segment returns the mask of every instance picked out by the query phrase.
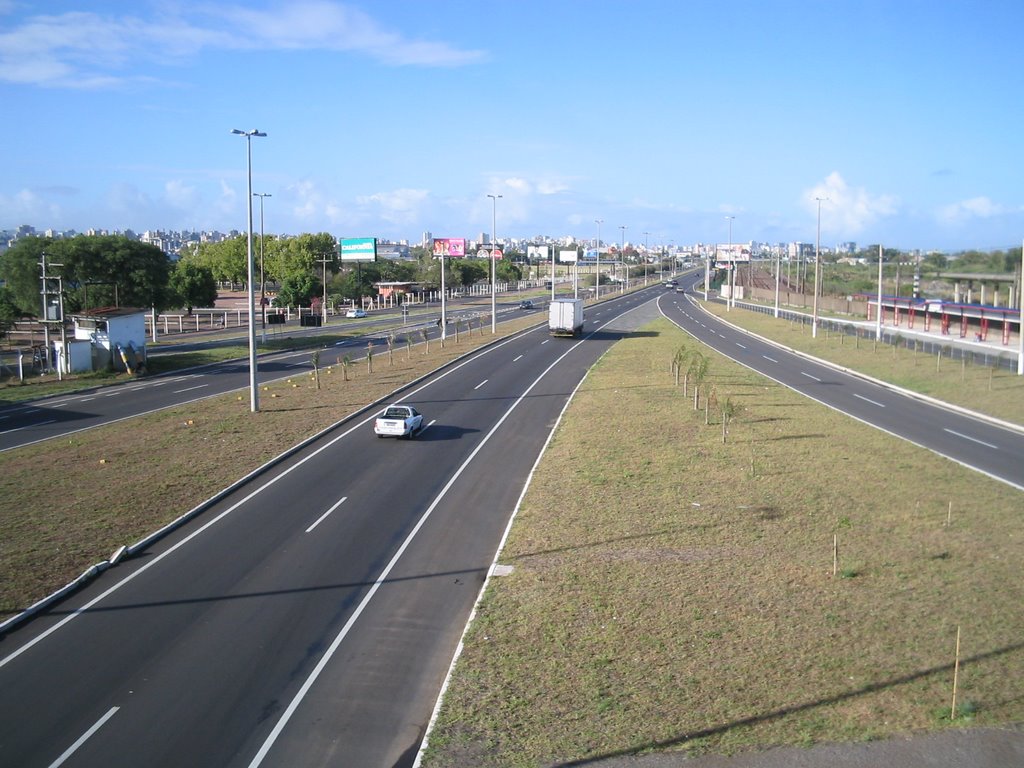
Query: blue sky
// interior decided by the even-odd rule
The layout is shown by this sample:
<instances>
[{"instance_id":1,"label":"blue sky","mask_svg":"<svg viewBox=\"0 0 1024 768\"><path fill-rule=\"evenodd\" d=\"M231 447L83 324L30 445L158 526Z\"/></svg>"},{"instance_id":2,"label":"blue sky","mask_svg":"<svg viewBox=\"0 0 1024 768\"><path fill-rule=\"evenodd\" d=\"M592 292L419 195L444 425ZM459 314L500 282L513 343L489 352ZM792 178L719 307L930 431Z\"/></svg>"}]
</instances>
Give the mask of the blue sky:
<instances>
[{"instance_id":1,"label":"blue sky","mask_svg":"<svg viewBox=\"0 0 1024 768\"><path fill-rule=\"evenodd\" d=\"M498 236L597 236L597 218L605 241L642 243L726 242L731 221L733 242L814 242L820 196L822 245L846 241L910 249L1008 248L1020 245L1024 230L1024 65L1018 43L1024 24L1021 0L812 2L535 0L367 1L302 0L81 2L0 0L0 228L231 229L246 229L246 141L230 129L259 129L269 136L252 139L253 191L264 192L267 233L330 232L338 236L419 240L422 235L475 238L496 220Z\"/></svg>"}]
</instances>

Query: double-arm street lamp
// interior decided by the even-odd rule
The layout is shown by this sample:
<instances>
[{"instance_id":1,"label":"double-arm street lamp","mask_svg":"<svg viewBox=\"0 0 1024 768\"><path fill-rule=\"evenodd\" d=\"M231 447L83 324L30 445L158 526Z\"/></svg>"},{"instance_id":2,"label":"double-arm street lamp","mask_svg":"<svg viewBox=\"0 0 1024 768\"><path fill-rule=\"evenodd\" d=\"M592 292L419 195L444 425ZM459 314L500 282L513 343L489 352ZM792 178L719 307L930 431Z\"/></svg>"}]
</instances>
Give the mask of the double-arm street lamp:
<instances>
[{"instance_id":1,"label":"double-arm street lamp","mask_svg":"<svg viewBox=\"0 0 1024 768\"><path fill-rule=\"evenodd\" d=\"M600 299L600 259L601 237L601 225L604 220L599 219L594 221L597 225L596 265L595 295L595 299Z\"/></svg>"},{"instance_id":2,"label":"double-arm street lamp","mask_svg":"<svg viewBox=\"0 0 1024 768\"><path fill-rule=\"evenodd\" d=\"M489 194L486 196L492 199L492 224L491 237L492 241L491 254L491 321L492 335L496 333L496 250L497 245L496 230L496 200L502 198L502 195Z\"/></svg>"},{"instance_id":3,"label":"double-arm street lamp","mask_svg":"<svg viewBox=\"0 0 1024 768\"><path fill-rule=\"evenodd\" d=\"M268 134L254 129L250 131L232 129L231 134L245 136L247 144L247 168L248 190L247 200L248 216L247 264L249 326L250 399L251 412L258 412L257 361L254 315L255 303L254 288L253 239L253 229L251 137L264 137Z\"/></svg>"}]
</instances>

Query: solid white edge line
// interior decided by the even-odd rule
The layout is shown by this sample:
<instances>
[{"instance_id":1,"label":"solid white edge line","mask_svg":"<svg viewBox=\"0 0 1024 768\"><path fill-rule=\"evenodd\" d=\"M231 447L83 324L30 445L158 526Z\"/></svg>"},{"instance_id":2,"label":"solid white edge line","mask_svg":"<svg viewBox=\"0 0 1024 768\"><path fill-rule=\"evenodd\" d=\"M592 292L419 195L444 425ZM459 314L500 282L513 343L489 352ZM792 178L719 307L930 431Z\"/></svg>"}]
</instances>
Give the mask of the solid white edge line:
<instances>
[{"instance_id":1,"label":"solid white edge line","mask_svg":"<svg viewBox=\"0 0 1024 768\"><path fill-rule=\"evenodd\" d=\"M570 395L557 418L528 475L508 523L496 549L494 558L478 594L477 599L464 627L461 637L437 698L412 768L420 768L423 756L429 745L429 738L439 716L445 695L454 674L454 670L464 648L464 639L473 623L506 542L536 470L540 463L569 406L579 389L589 376L589 370L581 379Z\"/></svg>"},{"instance_id":2,"label":"solid white edge line","mask_svg":"<svg viewBox=\"0 0 1024 768\"><path fill-rule=\"evenodd\" d=\"M105 714L55 761L50 764L49 768L57 768L61 765L97 731L119 710L118 706L113 707Z\"/></svg>"},{"instance_id":3,"label":"solid white edge line","mask_svg":"<svg viewBox=\"0 0 1024 768\"><path fill-rule=\"evenodd\" d=\"M422 515L365 595L325 652L284 711L257 753L249 764L249 768L256 768L261 765L303 700L361 615L433 512L466 469L499 428L539 382L577 346L584 341L580 340L555 360L531 383L493 426L450 478Z\"/></svg>"},{"instance_id":4,"label":"solid white edge line","mask_svg":"<svg viewBox=\"0 0 1024 768\"><path fill-rule=\"evenodd\" d=\"M311 525L305 530L305 533L310 533L325 519L343 503L347 500L347 496L343 496L325 512Z\"/></svg>"}]
</instances>

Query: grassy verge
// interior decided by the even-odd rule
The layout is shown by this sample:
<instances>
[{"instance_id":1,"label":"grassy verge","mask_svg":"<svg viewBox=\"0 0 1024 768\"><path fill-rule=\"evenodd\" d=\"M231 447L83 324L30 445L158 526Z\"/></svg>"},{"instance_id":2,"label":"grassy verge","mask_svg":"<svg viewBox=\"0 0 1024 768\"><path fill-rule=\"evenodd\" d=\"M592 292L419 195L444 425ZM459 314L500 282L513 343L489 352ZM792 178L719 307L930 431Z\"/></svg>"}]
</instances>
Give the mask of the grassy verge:
<instances>
[{"instance_id":1,"label":"grassy verge","mask_svg":"<svg viewBox=\"0 0 1024 768\"><path fill-rule=\"evenodd\" d=\"M727 311L724 306L714 302L702 305L712 313L734 324L764 337L819 358L840 364L884 381L954 404L1019 424L1024 424L1024 378L1004 368L965 364L960 361L921 352L903 345L874 344L871 339L858 339L819 328L818 337L812 338L809 326L742 309Z\"/></svg>"},{"instance_id":2,"label":"grassy verge","mask_svg":"<svg viewBox=\"0 0 1024 768\"><path fill-rule=\"evenodd\" d=\"M1024 720L1019 681L1024 675L1021 493L807 400L715 355L708 374L718 405L708 425L674 383L668 369L677 348L695 343L664 320L647 335L624 340L600 362L578 393L533 480L501 557L514 572L491 582L467 638L430 744L425 766L533 766L645 751L734 752L770 745L871 739L954 724L990 725ZM962 629L958 712L950 718L956 626ZM727 401L738 409L724 444L720 412ZM838 539L838 568L833 576L833 542Z\"/></svg>"},{"instance_id":3,"label":"grassy verge","mask_svg":"<svg viewBox=\"0 0 1024 768\"><path fill-rule=\"evenodd\" d=\"M443 349L436 339L427 346L398 342L390 356L385 346L375 349L372 373L364 360L321 370L319 389L312 375L296 376L261 388L260 413L251 414L247 395L226 395L0 454L0 619L16 613L81 574L88 566L108 557L119 545L132 543L174 519L287 448L448 361L494 339L489 329L451 335ZM506 336L538 322L536 316L498 325L498 337Z\"/></svg>"}]
</instances>

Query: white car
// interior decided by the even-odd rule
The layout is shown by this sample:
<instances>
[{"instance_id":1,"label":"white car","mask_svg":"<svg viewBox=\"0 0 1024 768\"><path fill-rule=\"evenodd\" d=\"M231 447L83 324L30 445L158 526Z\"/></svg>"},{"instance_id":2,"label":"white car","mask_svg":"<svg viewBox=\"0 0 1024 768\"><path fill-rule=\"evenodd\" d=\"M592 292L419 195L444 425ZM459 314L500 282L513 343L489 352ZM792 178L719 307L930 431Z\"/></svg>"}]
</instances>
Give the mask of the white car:
<instances>
[{"instance_id":1,"label":"white car","mask_svg":"<svg viewBox=\"0 0 1024 768\"><path fill-rule=\"evenodd\" d=\"M364 310L360 309L349 309L346 313L346 318L366 318L367 314Z\"/></svg>"},{"instance_id":2,"label":"white car","mask_svg":"<svg viewBox=\"0 0 1024 768\"><path fill-rule=\"evenodd\" d=\"M411 438L418 432L423 429L423 417L413 406L401 404L390 405L376 417L374 424L374 432L381 438L388 436Z\"/></svg>"}]
</instances>

